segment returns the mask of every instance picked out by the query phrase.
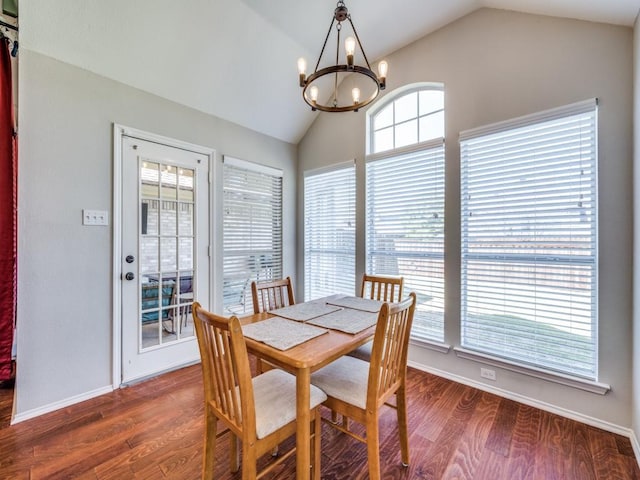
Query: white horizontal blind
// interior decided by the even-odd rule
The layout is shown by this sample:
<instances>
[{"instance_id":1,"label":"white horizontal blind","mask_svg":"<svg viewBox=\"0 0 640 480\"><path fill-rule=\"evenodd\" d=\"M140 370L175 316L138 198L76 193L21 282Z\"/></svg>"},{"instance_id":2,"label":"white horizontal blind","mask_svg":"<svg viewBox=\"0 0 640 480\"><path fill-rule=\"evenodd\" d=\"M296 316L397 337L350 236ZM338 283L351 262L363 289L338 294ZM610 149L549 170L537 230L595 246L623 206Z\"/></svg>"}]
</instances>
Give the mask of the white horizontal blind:
<instances>
[{"instance_id":1,"label":"white horizontal blind","mask_svg":"<svg viewBox=\"0 0 640 480\"><path fill-rule=\"evenodd\" d=\"M372 274L400 275L404 277L404 290L406 294L413 291L417 293L417 303L411 337L443 342L444 338L444 144L440 139L411 152L393 155L385 158L368 162L366 166L366 272Z\"/></svg>"},{"instance_id":2,"label":"white horizontal blind","mask_svg":"<svg viewBox=\"0 0 640 480\"><path fill-rule=\"evenodd\" d=\"M461 311L462 346L521 364L595 380L597 369L597 108L594 100L532 116L480 130L461 134L461 210L462 246Z\"/></svg>"},{"instance_id":3,"label":"white horizontal blind","mask_svg":"<svg viewBox=\"0 0 640 480\"><path fill-rule=\"evenodd\" d=\"M223 302L225 313L253 313L250 289L251 280L261 281L282 278L282 174L278 171L271 172L263 167L240 161L229 162L225 159L223 170L223 274L224 278L223 293Z\"/></svg>"},{"instance_id":4,"label":"white horizontal blind","mask_svg":"<svg viewBox=\"0 0 640 480\"><path fill-rule=\"evenodd\" d=\"M327 171L306 173L304 180L304 213L305 301L338 293L353 295L355 290L355 164L351 164Z\"/></svg>"}]
</instances>

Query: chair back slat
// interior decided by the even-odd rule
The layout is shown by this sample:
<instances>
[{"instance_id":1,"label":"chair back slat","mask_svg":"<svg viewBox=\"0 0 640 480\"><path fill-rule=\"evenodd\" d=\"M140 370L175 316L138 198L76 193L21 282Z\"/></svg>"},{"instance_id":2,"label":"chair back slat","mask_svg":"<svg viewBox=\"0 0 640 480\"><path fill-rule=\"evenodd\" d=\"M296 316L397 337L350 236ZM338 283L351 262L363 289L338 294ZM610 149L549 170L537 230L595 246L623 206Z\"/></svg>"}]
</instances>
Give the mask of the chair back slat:
<instances>
[{"instance_id":1,"label":"chair back slat","mask_svg":"<svg viewBox=\"0 0 640 480\"><path fill-rule=\"evenodd\" d=\"M258 313L267 312L275 309L284 307L295 303L292 284L290 277L284 279L267 282L259 282L261 283L252 282L251 286L253 302L254 313Z\"/></svg>"},{"instance_id":2,"label":"chair back slat","mask_svg":"<svg viewBox=\"0 0 640 480\"><path fill-rule=\"evenodd\" d=\"M406 374L408 347L409 337L415 309L416 294L412 292L408 298L402 302L393 304L384 303L379 314L373 343L370 366L367 402L383 403L388 397L394 393Z\"/></svg>"},{"instance_id":3,"label":"chair back slat","mask_svg":"<svg viewBox=\"0 0 640 480\"><path fill-rule=\"evenodd\" d=\"M368 298L385 302L400 302L402 298L403 286L403 277L379 275L372 275L364 274L362 280L361 292L360 296L364 298Z\"/></svg>"},{"instance_id":4,"label":"chair back slat","mask_svg":"<svg viewBox=\"0 0 640 480\"><path fill-rule=\"evenodd\" d=\"M223 418L237 435L241 437L243 428L255 432L255 411L252 382L248 356L239 320L236 316L228 318L215 315L201 308L200 303L194 302L192 310L202 362L205 401L216 413L219 418Z\"/></svg>"}]
</instances>

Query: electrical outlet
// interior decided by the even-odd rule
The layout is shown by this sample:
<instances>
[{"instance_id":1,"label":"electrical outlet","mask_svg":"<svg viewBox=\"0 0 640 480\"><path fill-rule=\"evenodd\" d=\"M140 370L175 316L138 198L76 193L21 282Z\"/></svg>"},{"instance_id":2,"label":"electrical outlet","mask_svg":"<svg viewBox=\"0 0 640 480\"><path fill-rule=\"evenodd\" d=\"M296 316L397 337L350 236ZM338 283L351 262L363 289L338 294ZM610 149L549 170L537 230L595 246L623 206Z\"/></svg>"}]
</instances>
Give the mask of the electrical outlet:
<instances>
[{"instance_id":1,"label":"electrical outlet","mask_svg":"<svg viewBox=\"0 0 640 480\"><path fill-rule=\"evenodd\" d=\"M491 380L496 380L496 374L495 370L485 368L481 368L480 372L481 376L482 377Z\"/></svg>"}]
</instances>

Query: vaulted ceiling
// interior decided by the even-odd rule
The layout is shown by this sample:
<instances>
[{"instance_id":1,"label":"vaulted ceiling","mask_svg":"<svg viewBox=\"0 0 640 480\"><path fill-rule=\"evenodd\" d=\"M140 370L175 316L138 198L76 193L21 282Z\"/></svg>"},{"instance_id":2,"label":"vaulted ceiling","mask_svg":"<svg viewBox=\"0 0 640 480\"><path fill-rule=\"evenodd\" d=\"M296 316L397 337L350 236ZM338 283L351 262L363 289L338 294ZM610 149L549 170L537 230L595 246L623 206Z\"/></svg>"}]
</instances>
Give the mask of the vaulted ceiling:
<instances>
[{"instance_id":1,"label":"vaulted ceiling","mask_svg":"<svg viewBox=\"0 0 640 480\"><path fill-rule=\"evenodd\" d=\"M327 113L311 112L302 99L298 83L296 61L301 55L312 61L316 61L336 5L336 0L191 0L183 2L164 0L55 0L31 0L20 4L20 48L32 50L288 142L297 143L317 116ZM377 0L345 0L368 57L372 62L479 8L487 7L629 26L633 25L640 6L640 0L405 0L393 2ZM391 63L389 75L394 75Z\"/></svg>"}]
</instances>

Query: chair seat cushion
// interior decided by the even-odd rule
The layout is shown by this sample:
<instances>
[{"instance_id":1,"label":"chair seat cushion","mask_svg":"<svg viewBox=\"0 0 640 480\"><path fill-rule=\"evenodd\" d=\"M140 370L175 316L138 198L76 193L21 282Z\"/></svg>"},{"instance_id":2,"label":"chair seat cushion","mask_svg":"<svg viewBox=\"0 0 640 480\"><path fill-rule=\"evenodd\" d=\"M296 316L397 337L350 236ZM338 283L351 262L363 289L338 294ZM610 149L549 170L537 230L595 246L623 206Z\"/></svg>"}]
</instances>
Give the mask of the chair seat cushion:
<instances>
[{"instance_id":1,"label":"chair seat cushion","mask_svg":"<svg viewBox=\"0 0 640 480\"><path fill-rule=\"evenodd\" d=\"M373 341L370 341L359 347L355 350L349 353L348 355L368 362L370 362L373 343Z\"/></svg>"},{"instance_id":2,"label":"chair seat cushion","mask_svg":"<svg viewBox=\"0 0 640 480\"><path fill-rule=\"evenodd\" d=\"M262 439L296 419L296 377L279 369L272 369L252 379L255 401L256 423L256 430L257 438ZM310 395L310 408L315 408L328 398L323 391L311 384Z\"/></svg>"},{"instance_id":3,"label":"chair seat cushion","mask_svg":"<svg viewBox=\"0 0 640 480\"><path fill-rule=\"evenodd\" d=\"M367 389L370 363L350 356L345 356L339 358L311 375L311 383L321 389L329 396L363 409L366 407Z\"/></svg>"}]
</instances>

